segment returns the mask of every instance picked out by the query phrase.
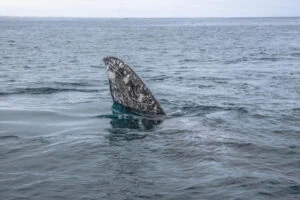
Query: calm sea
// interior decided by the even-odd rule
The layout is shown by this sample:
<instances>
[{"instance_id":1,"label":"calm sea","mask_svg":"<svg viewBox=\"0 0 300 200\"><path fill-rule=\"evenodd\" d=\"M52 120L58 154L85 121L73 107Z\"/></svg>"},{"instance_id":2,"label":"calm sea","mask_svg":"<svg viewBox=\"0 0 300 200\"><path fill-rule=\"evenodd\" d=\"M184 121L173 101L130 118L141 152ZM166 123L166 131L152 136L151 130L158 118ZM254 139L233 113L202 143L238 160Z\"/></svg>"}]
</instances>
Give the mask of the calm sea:
<instances>
[{"instance_id":1,"label":"calm sea","mask_svg":"<svg viewBox=\"0 0 300 200\"><path fill-rule=\"evenodd\" d=\"M6 200L21 199L62 199L180 199L300 199L300 18L251 18L147 19L84 19L52 18L11 18L1 17L0 22L0 199ZM102 61L104 56L116 56L128 63L143 79L169 116L161 124L155 124L149 119L127 113L113 113L106 70Z\"/></svg>"}]
</instances>

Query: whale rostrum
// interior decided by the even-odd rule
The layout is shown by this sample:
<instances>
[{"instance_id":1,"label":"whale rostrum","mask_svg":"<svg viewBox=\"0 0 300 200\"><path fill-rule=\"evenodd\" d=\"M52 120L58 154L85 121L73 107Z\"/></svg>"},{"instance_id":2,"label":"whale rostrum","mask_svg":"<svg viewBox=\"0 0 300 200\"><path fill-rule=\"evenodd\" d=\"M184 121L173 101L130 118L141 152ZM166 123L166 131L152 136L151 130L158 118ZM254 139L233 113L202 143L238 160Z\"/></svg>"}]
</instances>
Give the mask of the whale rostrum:
<instances>
[{"instance_id":1,"label":"whale rostrum","mask_svg":"<svg viewBox=\"0 0 300 200\"><path fill-rule=\"evenodd\" d=\"M107 69L111 95L114 103L117 103L134 112L139 114L160 115L165 115L164 111L158 102L147 87L139 76L125 63L121 60L115 57L105 57L103 60L105 64Z\"/></svg>"}]
</instances>

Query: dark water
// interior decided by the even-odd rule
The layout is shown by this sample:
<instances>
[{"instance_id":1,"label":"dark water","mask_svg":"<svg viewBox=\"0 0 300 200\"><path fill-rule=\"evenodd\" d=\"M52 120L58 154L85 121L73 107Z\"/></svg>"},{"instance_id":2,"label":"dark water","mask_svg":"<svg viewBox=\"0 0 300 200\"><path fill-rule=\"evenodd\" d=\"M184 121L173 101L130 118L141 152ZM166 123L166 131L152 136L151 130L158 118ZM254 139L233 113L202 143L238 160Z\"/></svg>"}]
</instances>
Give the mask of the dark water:
<instances>
[{"instance_id":1,"label":"dark water","mask_svg":"<svg viewBox=\"0 0 300 200\"><path fill-rule=\"evenodd\" d=\"M299 199L300 194L300 18L222 19L48 19L26 18L0 18L0 199L197 199ZM113 113L106 72L101 58L110 55L119 57L128 63L141 76L170 117L158 125L147 119L125 113Z\"/></svg>"}]
</instances>

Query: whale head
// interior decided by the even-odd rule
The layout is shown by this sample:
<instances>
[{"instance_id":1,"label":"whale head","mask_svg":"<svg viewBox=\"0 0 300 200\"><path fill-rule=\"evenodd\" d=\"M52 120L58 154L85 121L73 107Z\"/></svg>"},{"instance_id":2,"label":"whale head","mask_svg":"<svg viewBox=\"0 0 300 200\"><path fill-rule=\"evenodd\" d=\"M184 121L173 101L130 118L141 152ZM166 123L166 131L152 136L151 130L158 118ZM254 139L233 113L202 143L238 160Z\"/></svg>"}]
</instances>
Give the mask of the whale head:
<instances>
[{"instance_id":1,"label":"whale head","mask_svg":"<svg viewBox=\"0 0 300 200\"><path fill-rule=\"evenodd\" d=\"M112 98L114 102L120 104L126 108L128 108L138 113L142 113L154 115L165 115L165 113L161 107L158 102L144 83L138 75L125 63L121 60L115 57L105 57L103 60L108 72L108 76Z\"/></svg>"}]
</instances>

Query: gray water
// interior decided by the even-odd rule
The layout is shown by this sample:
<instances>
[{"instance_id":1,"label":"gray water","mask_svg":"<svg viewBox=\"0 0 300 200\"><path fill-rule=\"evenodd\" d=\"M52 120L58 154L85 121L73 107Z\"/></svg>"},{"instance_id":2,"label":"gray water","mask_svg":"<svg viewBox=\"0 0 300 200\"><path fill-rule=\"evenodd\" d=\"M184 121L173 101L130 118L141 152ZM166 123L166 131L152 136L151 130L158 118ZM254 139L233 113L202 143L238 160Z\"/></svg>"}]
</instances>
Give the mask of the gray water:
<instances>
[{"instance_id":1,"label":"gray water","mask_svg":"<svg viewBox=\"0 0 300 200\"><path fill-rule=\"evenodd\" d=\"M71 19L49 18L2 18L0 20L0 199L177 199L300 199L300 18L166 19ZM102 59L106 56L116 56L128 63L142 78L169 116L159 124L152 123L151 119L126 113L113 112L106 71Z\"/></svg>"}]
</instances>

